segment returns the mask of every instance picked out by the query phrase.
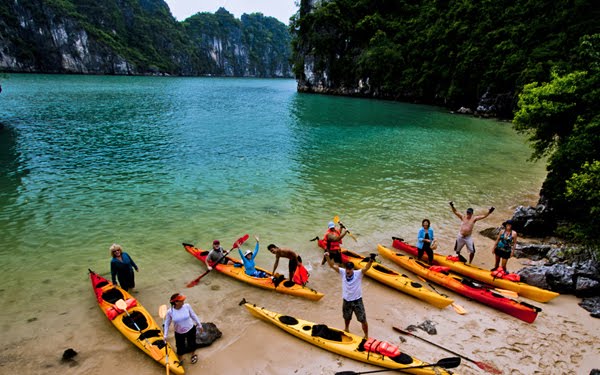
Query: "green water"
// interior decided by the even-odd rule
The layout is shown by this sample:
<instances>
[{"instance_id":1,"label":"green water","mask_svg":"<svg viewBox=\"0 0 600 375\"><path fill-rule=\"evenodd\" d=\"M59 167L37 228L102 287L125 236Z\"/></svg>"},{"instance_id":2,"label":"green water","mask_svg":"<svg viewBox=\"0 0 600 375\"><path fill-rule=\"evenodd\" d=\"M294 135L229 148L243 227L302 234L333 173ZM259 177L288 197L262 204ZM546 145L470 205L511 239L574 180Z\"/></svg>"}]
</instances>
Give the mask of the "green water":
<instances>
[{"instance_id":1,"label":"green water","mask_svg":"<svg viewBox=\"0 0 600 375\"><path fill-rule=\"evenodd\" d=\"M354 249L371 252L378 242L397 234L413 238L423 217L430 218L436 232L450 241L458 226L446 203L452 198L462 210L471 205L480 211L494 204L502 215L529 198L534 200L545 175L544 165L527 162L530 152L522 136L517 135L507 123L450 114L439 108L391 102L298 94L293 80L192 78L116 77L39 75L12 75L4 80L0 103L0 121L6 126L0 133L0 297L4 330L12 334L15 324L7 318L19 314L18 324L28 325L25 318L45 313L69 315L69 306L95 307L86 273L89 267L105 275L109 268L109 246L114 242L122 244L142 269L137 276L139 289L148 291L160 284L161 299L205 269L183 250L180 242L191 242L204 247L217 237L227 246L243 233L260 234L263 242L293 247L314 263L321 259L309 239L323 232L330 218L337 214L361 237ZM272 262L270 254L262 251L257 261L269 268ZM506 218L499 215L489 222L497 224ZM35 334L36 322L25 336Z\"/></svg>"}]
</instances>

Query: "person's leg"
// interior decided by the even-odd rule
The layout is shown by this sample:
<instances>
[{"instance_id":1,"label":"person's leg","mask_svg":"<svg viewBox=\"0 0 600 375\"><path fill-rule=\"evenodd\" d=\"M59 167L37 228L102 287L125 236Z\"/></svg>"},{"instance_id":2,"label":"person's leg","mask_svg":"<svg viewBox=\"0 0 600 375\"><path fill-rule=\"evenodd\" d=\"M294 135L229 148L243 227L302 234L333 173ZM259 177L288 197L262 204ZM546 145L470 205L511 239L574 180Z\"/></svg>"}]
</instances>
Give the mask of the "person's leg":
<instances>
[{"instance_id":1,"label":"person's leg","mask_svg":"<svg viewBox=\"0 0 600 375\"><path fill-rule=\"evenodd\" d=\"M465 243L468 250L470 254L469 255L469 264L470 262L471 264L475 254L475 246L473 240L471 236L465 238Z\"/></svg>"},{"instance_id":2,"label":"person's leg","mask_svg":"<svg viewBox=\"0 0 600 375\"><path fill-rule=\"evenodd\" d=\"M421 260L421 259L423 255L424 251L423 247L421 248L417 248L418 250L417 259L420 260Z\"/></svg>"},{"instance_id":3,"label":"person's leg","mask_svg":"<svg viewBox=\"0 0 600 375\"><path fill-rule=\"evenodd\" d=\"M195 352L196 348L197 348L196 339L196 332L197 328L195 325L193 328L188 331L185 335L186 341L186 352L191 353L191 363L196 363L197 361L197 356Z\"/></svg>"},{"instance_id":4,"label":"person's leg","mask_svg":"<svg viewBox=\"0 0 600 375\"><path fill-rule=\"evenodd\" d=\"M506 266L507 266L507 264L508 258L503 258L502 261L502 267L505 273L509 273Z\"/></svg>"},{"instance_id":5,"label":"person's leg","mask_svg":"<svg viewBox=\"0 0 600 375\"><path fill-rule=\"evenodd\" d=\"M354 301L353 302L353 309L358 321L361 323L364 334L364 337L367 338L368 336L368 321L367 323L366 315L363 302L361 297L361 299Z\"/></svg>"},{"instance_id":6,"label":"person's leg","mask_svg":"<svg viewBox=\"0 0 600 375\"><path fill-rule=\"evenodd\" d=\"M429 265L433 265L434 256L433 251L431 248L428 248L426 251L428 257L428 261Z\"/></svg>"},{"instance_id":7,"label":"person's leg","mask_svg":"<svg viewBox=\"0 0 600 375\"><path fill-rule=\"evenodd\" d=\"M498 267L500 263L500 256L495 253L495 264L493 269L491 270L496 270Z\"/></svg>"},{"instance_id":8,"label":"person's leg","mask_svg":"<svg viewBox=\"0 0 600 375\"><path fill-rule=\"evenodd\" d=\"M343 304L342 308L344 323L345 323L345 327L344 331L349 332L349 325L351 320L352 314L352 307L351 303L345 300L343 300Z\"/></svg>"},{"instance_id":9,"label":"person's leg","mask_svg":"<svg viewBox=\"0 0 600 375\"><path fill-rule=\"evenodd\" d=\"M289 280L292 281L296 270L297 268L298 263L296 259L291 259L289 262L288 266L289 270Z\"/></svg>"},{"instance_id":10,"label":"person's leg","mask_svg":"<svg viewBox=\"0 0 600 375\"><path fill-rule=\"evenodd\" d=\"M181 356L186 353L186 338L185 334L180 334L176 332L174 334L176 345L176 355Z\"/></svg>"}]
</instances>

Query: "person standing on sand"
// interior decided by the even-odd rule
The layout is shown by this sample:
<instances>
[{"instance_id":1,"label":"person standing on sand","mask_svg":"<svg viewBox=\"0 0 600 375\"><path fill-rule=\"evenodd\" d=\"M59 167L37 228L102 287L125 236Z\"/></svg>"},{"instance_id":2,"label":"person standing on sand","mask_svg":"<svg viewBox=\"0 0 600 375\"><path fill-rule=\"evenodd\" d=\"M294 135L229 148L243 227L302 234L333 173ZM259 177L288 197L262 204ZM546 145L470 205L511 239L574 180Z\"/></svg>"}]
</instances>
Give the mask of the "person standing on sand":
<instances>
[{"instance_id":1,"label":"person standing on sand","mask_svg":"<svg viewBox=\"0 0 600 375\"><path fill-rule=\"evenodd\" d=\"M200 320L189 304L184 303L186 296L179 293L175 293L170 298L171 309L168 310L165 318L163 330L165 335L163 337L166 343L170 324L173 322L176 345L176 351L178 356L188 353L192 353L191 358L191 364L197 363L198 357L195 352L197 347L196 340L196 332L203 332L203 327Z\"/></svg>"},{"instance_id":2,"label":"person standing on sand","mask_svg":"<svg viewBox=\"0 0 600 375\"><path fill-rule=\"evenodd\" d=\"M374 255L372 254L366 266L362 269L355 270L352 262L347 262L344 268L335 265L328 252L324 254L329 267L340 274L342 282L343 308L342 308L345 325L345 331L349 333L349 326L353 311L356 316L357 320L361 323L365 338L368 338L368 324L362 297L362 282L363 274L370 269L374 259Z\"/></svg>"},{"instance_id":3,"label":"person standing on sand","mask_svg":"<svg viewBox=\"0 0 600 375\"><path fill-rule=\"evenodd\" d=\"M303 263L299 255L298 255L292 250L288 248L280 248L274 244L270 244L267 249L277 257L274 264L272 273L275 274L276 269L277 269L280 257L289 259L288 270L289 268L289 281L293 282L293 278L299 263Z\"/></svg>"},{"instance_id":4,"label":"person standing on sand","mask_svg":"<svg viewBox=\"0 0 600 375\"><path fill-rule=\"evenodd\" d=\"M492 249L492 252L495 256L495 267L491 270L496 270L500 263L500 259L502 259L502 268L506 274L508 272L506 266L508 260L512 255L513 257L516 246L518 236L516 231L512 230L513 220L508 220L503 223L503 230L499 233L497 238Z\"/></svg>"},{"instance_id":5,"label":"person standing on sand","mask_svg":"<svg viewBox=\"0 0 600 375\"><path fill-rule=\"evenodd\" d=\"M110 252L112 256L111 265L111 269L112 283L116 285L118 279L119 286L126 291L135 288L134 268L139 273L139 269L131 257L125 252L123 252L121 245L113 244L110 248Z\"/></svg>"},{"instance_id":6,"label":"person standing on sand","mask_svg":"<svg viewBox=\"0 0 600 375\"><path fill-rule=\"evenodd\" d=\"M460 253L463 247L466 245L469 252L469 263L472 263L475 253L475 248L472 237L471 237L474 226L477 221L487 218L495 209L495 207L491 206L486 214L482 215L473 216L474 208L467 208L465 217L459 213L454 206L453 201L450 201L449 204L453 212L461 221L461 225L456 240L454 249L457 255L460 257Z\"/></svg>"}]
</instances>

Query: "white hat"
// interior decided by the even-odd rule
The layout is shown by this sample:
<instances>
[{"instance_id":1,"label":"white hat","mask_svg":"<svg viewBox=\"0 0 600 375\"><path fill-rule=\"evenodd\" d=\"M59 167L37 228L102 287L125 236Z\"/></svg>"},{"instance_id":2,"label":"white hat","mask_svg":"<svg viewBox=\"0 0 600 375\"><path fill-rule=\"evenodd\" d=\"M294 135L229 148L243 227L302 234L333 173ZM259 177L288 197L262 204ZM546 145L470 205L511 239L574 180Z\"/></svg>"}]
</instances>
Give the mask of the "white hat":
<instances>
[{"instance_id":1,"label":"white hat","mask_svg":"<svg viewBox=\"0 0 600 375\"><path fill-rule=\"evenodd\" d=\"M244 258L245 257L250 254L252 254L252 251L250 250L246 250L244 254Z\"/></svg>"},{"instance_id":2,"label":"white hat","mask_svg":"<svg viewBox=\"0 0 600 375\"><path fill-rule=\"evenodd\" d=\"M331 229L335 228L335 223L332 221L331 220L328 224L328 228Z\"/></svg>"}]
</instances>

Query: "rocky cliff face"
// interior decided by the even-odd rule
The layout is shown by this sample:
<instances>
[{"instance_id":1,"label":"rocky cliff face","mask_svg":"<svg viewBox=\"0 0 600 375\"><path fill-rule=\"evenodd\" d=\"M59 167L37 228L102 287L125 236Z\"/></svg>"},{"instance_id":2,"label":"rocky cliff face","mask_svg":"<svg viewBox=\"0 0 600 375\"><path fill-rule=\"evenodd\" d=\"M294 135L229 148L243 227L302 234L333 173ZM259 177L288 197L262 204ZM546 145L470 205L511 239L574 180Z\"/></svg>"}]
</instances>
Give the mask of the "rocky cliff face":
<instances>
[{"instance_id":1,"label":"rocky cliff face","mask_svg":"<svg viewBox=\"0 0 600 375\"><path fill-rule=\"evenodd\" d=\"M224 9L220 9L216 14L200 13L180 24L175 20L165 2L161 0L107 0L99 4L90 0L71 0L55 1L33 0L15 0L0 4L0 70L11 72L22 72L137 75L145 74L244 76L273 77L291 77L289 37L286 26L272 17L265 17L260 14L244 15L242 21L236 19Z\"/></svg>"}]
</instances>

